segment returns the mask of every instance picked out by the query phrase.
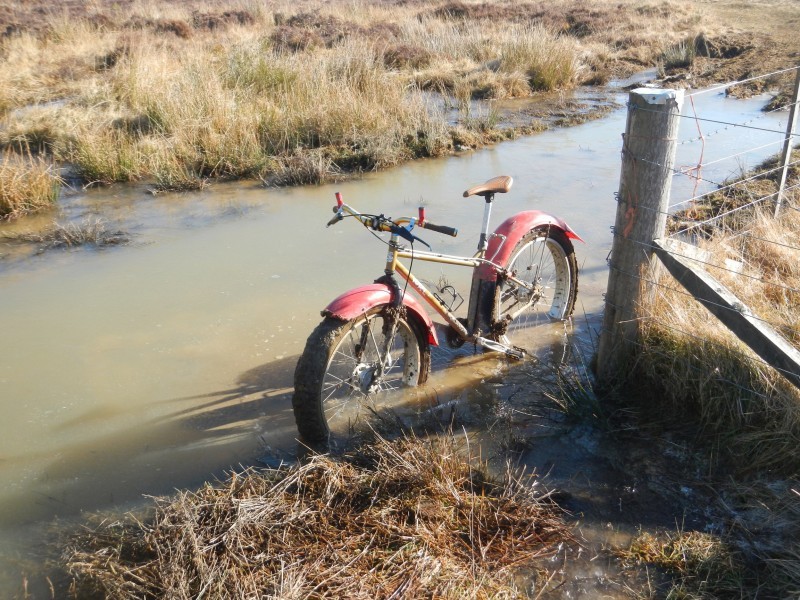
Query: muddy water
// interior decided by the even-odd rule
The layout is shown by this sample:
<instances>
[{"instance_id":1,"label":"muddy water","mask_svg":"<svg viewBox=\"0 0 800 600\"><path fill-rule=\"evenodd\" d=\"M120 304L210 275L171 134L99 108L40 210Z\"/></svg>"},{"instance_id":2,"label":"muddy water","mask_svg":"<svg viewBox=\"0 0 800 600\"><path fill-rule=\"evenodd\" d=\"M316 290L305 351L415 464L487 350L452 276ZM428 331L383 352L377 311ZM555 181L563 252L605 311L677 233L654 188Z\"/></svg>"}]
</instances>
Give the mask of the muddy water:
<instances>
[{"instance_id":1,"label":"muddy water","mask_svg":"<svg viewBox=\"0 0 800 600\"><path fill-rule=\"evenodd\" d=\"M251 184L216 185L201 194L152 196L143 188L116 187L72 194L64 199L60 214L2 226L6 229L35 228L43 221L100 218L133 235L132 245L100 251L80 250L30 255L10 247L0 252L0 403L0 595L19 590L40 539L37 527L56 516L66 518L87 510L126 506L150 495L193 486L240 464L248 464L265 455L290 459L298 452L290 403L293 367L308 335L319 320L319 310L337 293L380 276L385 251L367 232L347 222L325 230L335 190L363 212L412 215L423 201L430 221L457 227L461 233L455 240L423 232L435 250L451 253L473 252L483 205L477 199L460 197L464 188L502 173L515 177L513 192L496 199L493 224L518 211L536 208L562 216L587 242L577 246L581 275L576 337L587 347L596 331L607 276L606 257L610 249L625 111L621 107L606 119L443 160L424 161L338 185L271 191ZM503 382L502 362L437 354L438 372L431 385L438 403L456 402L480 408L487 398L497 398ZM694 122L683 127L678 165L722 158L780 137L750 130L717 131L719 125L701 124L715 135L700 144ZM698 97L694 105L703 118L740 122L756 117L763 100L733 101L713 94ZM775 146L704 171L706 178L716 182L780 149ZM415 273L434 282L444 275L464 293L469 274L427 265L414 265ZM563 356L565 327L556 325L541 332L543 356ZM566 472L591 456L585 444L563 444L560 463ZM679 177L674 184L676 198L694 193L695 182ZM760 127L782 129L786 115L775 115L753 123ZM599 469L587 479L589 487L601 477Z\"/></svg>"}]
</instances>

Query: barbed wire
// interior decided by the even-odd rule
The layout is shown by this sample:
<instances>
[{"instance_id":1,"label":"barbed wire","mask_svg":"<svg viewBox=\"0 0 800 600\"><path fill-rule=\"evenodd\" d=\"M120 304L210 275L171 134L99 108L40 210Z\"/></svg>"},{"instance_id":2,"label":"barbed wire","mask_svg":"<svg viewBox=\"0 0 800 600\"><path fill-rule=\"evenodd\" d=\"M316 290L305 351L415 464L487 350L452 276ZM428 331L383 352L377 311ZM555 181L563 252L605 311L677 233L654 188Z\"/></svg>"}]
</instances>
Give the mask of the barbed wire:
<instances>
[{"instance_id":1,"label":"barbed wire","mask_svg":"<svg viewBox=\"0 0 800 600\"><path fill-rule=\"evenodd\" d=\"M800 294L800 289L791 286L769 281L757 276L748 274L725 266L707 261L697 257L684 254L671 250L667 250L671 255L693 261L708 267L730 273L736 276L745 278L767 285L784 289L790 292ZM645 248L648 250L656 250L657 248L654 244L630 239L628 237L627 241L634 244ZM626 238L615 232L612 237ZM693 246L702 251L703 249Z\"/></svg>"},{"instance_id":2,"label":"barbed wire","mask_svg":"<svg viewBox=\"0 0 800 600\"><path fill-rule=\"evenodd\" d=\"M759 146L751 148L741 152L718 159L702 163L700 163L701 168L736 158L760 150L776 145L785 143L787 138L783 139L772 142Z\"/></svg>"},{"instance_id":3,"label":"barbed wire","mask_svg":"<svg viewBox=\"0 0 800 600\"><path fill-rule=\"evenodd\" d=\"M746 231L735 233L731 237L745 237L756 240L775 245L780 246L792 250L800 252L800 247L798 247L786 244L773 240L768 240L751 234Z\"/></svg>"},{"instance_id":4,"label":"barbed wire","mask_svg":"<svg viewBox=\"0 0 800 600\"><path fill-rule=\"evenodd\" d=\"M703 134L697 137L691 138L678 142L678 146L697 142L709 137L714 137L725 131L728 131L731 126L736 127L747 127L749 124L766 118L777 112L787 109L798 104L798 102L791 102L779 107L762 112L761 114L741 123L732 123L720 121L717 122L726 126L721 127L711 132ZM695 118L694 116L688 115L681 115L682 118ZM756 130L761 128L752 128ZM778 133L786 133L784 132L775 132Z\"/></svg>"},{"instance_id":5,"label":"barbed wire","mask_svg":"<svg viewBox=\"0 0 800 600\"><path fill-rule=\"evenodd\" d=\"M742 123L733 123L689 115L678 114L678 117L682 119L687 119L724 125L727 127L734 127L783 135L787 135L786 131L756 127L746 124L762 118L758 117ZM642 107L636 107L636 110L644 112L648 112L656 114L663 114L663 111L659 111ZM800 133L789 133L789 137L800 137Z\"/></svg>"},{"instance_id":6,"label":"barbed wire","mask_svg":"<svg viewBox=\"0 0 800 600\"><path fill-rule=\"evenodd\" d=\"M701 226L710 226L721 230L726 228L721 225L715 225L714 222L740 210L752 206L777 195L780 192L774 192L771 194L759 198L752 202L732 209L704 221L693 222L690 228L672 232L667 237L676 237L681 235L690 229L694 229ZM640 204L636 206L636 210L644 210L651 213L666 216L668 219L681 220L674 212L668 210L664 211L652 206ZM696 198L689 198L667 208L673 208L694 200ZM784 193L800 187L800 183L798 183L784 188ZM617 203L624 202L615 191L614 198ZM791 204L784 205L793 210L800 210Z\"/></svg>"},{"instance_id":7,"label":"barbed wire","mask_svg":"<svg viewBox=\"0 0 800 600\"><path fill-rule=\"evenodd\" d=\"M771 77L800 69L800 66L794 66L769 73L756 76L737 81L729 82L715 87L697 91L688 95L693 97L722 90L739 85L750 82Z\"/></svg>"},{"instance_id":8,"label":"barbed wire","mask_svg":"<svg viewBox=\"0 0 800 600\"><path fill-rule=\"evenodd\" d=\"M627 277L641 281L693 299L704 305L708 305L734 313L744 314L732 307L705 299L701 302L691 293L685 290L672 287L664 283L643 277L641 275L628 272L613 266L613 257L609 265L609 269ZM772 322L749 311L746 316L763 323L776 330L781 329L785 325ZM605 302L616 308L614 304L607 300Z\"/></svg>"},{"instance_id":9,"label":"barbed wire","mask_svg":"<svg viewBox=\"0 0 800 600\"><path fill-rule=\"evenodd\" d=\"M695 223L685 229L677 231L669 235L672 237L686 233L686 232L697 228L749 207L753 206L770 198L777 196L780 192L780 190L757 199L749 203L736 208L703 221ZM800 183L784 188L783 192L792 191L790 190L800 188ZM793 207L792 207L794 210L799 210Z\"/></svg>"},{"instance_id":10,"label":"barbed wire","mask_svg":"<svg viewBox=\"0 0 800 600\"><path fill-rule=\"evenodd\" d=\"M669 167L665 164L640 157L631 156L631 160L639 161L650 165L657 166L672 171L673 177L679 175L683 175L697 179L718 186L722 186L723 184L701 177L698 175L690 175L683 169L673 167ZM630 154L627 148L623 147L622 154Z\"/></svg>"},{"instance_id":11,"label":"barbed wire","mask_svg":"<svg viewBox=\"0 0 800 600\"><path fill-rule=\"evenodd\" d=\"M667 208L672 208L690 202L694 202L712 194L730 189L742 184L759 179L765 179L767 175L777 172L795 165L800 164L800 159L788 163L785 168L783 165L757 173L749 177L737 180L728 184L722 184L713 182L707 179L701 179L704 181L719 186L718 188L692 197L671 205ZM645 162L650 162L645 159L639 159ZM686 176L695 177L690 175Z\"/></svg>"},{"instance_id":12,"label":"barbed wire","mask_svg":"<svg viewBox=\"0 0 800 600\"><path fill-rule=\"evenodd\" d=\"M734 239L742 237L751 239L774 245L783 247L791 250L800 252L800 247L798 247L777 241L759 237L752 234L749 230L745 229L738 231L733 231L728 225L712 223L707 226L724 233ZM681 219L675 214L669 214L668 217L676 221L686 221ZM675 232L666 236L674 239L678 239Z\"/></svg>"}]
</instances>

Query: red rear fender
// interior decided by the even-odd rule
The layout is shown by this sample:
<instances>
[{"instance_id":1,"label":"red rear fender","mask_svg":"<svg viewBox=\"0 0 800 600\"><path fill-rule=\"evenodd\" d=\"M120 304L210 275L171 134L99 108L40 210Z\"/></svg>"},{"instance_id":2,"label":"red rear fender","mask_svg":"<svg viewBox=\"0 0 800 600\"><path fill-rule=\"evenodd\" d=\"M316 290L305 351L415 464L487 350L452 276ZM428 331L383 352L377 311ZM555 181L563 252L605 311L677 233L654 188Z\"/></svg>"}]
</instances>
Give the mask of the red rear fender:
<instances>
[{"instance_id":1,"label":"red rear fender","mask_svg":"<svg viewBox=\"0 0 800 600\"><path fill-rule=\"evenodd\" d=\"M540 211L533 210L519 213L509 218L500 225L495 231L489 242L486 253L486 258L496 264L505 266L518 242L532 229L539 226L548 226L561 230L568 238L583 241L569 226L566 222L557 217ZM496 272L490 268L485 266L480 269L480 279L492 280L496 279Z\"/></svg>"},{"instance_id":2,"label":"red rear fender","mask_svg":"<svg viewBox=\"0 0 800 600\"><path fill-rule=\"evenodd\" d=\"M322 312L322 316L331 316L345 320L350 320L373 308L390 303L392 296L390 288L384 284L369 284L345 292L332 301ZM403 298L403 304L411 311L426 328L428 333L428 341L431 345L438 346L438 341L432 320L416 298L406 293Z\"/></svg>"}]
</instances>

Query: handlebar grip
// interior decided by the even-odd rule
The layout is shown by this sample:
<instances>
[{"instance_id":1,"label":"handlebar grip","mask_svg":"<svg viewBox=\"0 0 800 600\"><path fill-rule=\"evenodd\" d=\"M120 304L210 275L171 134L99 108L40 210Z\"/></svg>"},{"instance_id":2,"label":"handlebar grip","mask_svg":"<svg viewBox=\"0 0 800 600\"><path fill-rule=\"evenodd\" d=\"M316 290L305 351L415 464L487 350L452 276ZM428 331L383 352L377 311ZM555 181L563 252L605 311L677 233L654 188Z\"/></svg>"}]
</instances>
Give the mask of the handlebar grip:
<instances>
[{"instance_id":1,"label":"handlebar grip","mask_svg":"<svg viewBox=\"0 0 800 600\"><path fill-rule=\"evenodd\" d=\"M436 225L431 223L427 221L418 224L421 228L428 229L440 233L454 237L458 236L458 230L455 228L447 226Z\"/></svg>"}]
</instances>

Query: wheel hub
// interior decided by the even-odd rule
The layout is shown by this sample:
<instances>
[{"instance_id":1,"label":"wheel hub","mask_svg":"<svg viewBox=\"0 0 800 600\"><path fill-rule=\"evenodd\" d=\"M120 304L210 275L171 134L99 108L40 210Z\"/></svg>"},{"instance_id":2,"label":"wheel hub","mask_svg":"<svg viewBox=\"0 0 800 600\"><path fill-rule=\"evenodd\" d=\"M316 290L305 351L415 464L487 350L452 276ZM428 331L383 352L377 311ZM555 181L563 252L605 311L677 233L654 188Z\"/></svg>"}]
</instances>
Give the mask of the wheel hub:
<instances>
[{"instance_id":1,"label":"wheel hub","mask_svg":"<svg viewBox=\"0 0 800 600\"><path fill-rule=\"evenodd\" d=\"M377 365L364 363L359 363L354 370L352 377L352 379L362 393L369 394L377 391L378 387L376 380Z\"/></svg>"}]
</instances>

